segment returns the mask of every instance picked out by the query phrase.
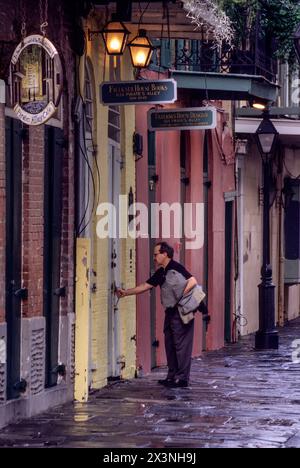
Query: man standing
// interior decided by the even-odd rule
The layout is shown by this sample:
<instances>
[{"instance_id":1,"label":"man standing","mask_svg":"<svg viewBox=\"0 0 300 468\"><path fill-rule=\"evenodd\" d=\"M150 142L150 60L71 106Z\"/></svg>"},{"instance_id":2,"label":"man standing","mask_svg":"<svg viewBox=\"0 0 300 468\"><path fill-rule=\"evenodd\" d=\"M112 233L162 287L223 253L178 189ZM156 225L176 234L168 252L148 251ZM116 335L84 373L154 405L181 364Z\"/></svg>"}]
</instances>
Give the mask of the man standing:
<instances>
[{"instance_id":1,"label":"man standing","mask_svg":"<svg viewBox=\"0 0 300 468\"><path fill-rule=\"evenodd\" d=\"M157 381L161 384L171 388L182 387L187 387L189 382L194 330L194 319L185 325L181 320L176 304L175 306L166 308L165 313L164 332L168 371L166 379ZM166 280L168 272L173 271L187 281L183 291L183 295L187 294L197 283L196 279L179 263L173 260L174 250L170 245L165 242L158 242L154 249L154 260L158 270L144 283L131 289L117 289L118 298L142 293L150 289L159 285L164 290L163 294L167 295L172 293L171 287Z\"/></svg>"}]
</instances>

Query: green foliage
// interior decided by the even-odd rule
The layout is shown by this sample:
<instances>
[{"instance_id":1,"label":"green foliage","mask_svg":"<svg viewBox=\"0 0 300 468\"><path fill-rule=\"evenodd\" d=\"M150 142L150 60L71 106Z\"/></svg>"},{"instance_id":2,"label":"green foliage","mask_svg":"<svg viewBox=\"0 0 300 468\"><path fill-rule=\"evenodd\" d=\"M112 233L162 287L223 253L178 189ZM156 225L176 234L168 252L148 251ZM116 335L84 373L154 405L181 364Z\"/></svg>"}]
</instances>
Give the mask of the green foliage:
<instances>
[{"instance_id":1,"label":"green foliage","mask_svg":"<svg viewBox=\"0 0 300 468\"><path fill-rule=\"evenodd\" d=\"M296 59L293 44L293 35L300 21L300 4L299 0L219 0L220 5L224 10L231 20L236 34L235 43L238 47L247 48L252 32L256 26L256 22L257 14L261 32L268 41L275 41L275 53L277 57L290 63L295 63Z\"/></svg>"}]
</instances>

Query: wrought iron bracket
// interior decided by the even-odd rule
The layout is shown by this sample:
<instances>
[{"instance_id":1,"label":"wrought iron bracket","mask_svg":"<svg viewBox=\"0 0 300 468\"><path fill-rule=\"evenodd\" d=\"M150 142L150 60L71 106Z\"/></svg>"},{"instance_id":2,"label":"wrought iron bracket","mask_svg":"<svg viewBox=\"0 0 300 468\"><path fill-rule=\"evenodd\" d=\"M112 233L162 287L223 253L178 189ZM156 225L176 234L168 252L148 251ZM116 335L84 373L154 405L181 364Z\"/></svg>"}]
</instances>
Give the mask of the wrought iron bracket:
<instances>
[{"instance_id":1,"label":"wrought iron bracket","mask_svg":"<svg viewBox=\"0 0 300 468\"><path fill-rule=\"evenodd\" d=\"M18 391L16 392L24 393L26 391L27 387L27 381L25 379L21 379L20 381L15 383L13 386L14 390Z\"/></svg>"},{"instance_id":2,"label":"wrought iron bracket","mask_svg":"<svg viewBox=\"0 0 300 468\"><path fill-rule=\"evenodd\" d=\"M26 288L22 288L18 289L14 291L14 295L18 298L22 300L27 300L28 298L28 289Z\"/></svg>"}]
</instances>

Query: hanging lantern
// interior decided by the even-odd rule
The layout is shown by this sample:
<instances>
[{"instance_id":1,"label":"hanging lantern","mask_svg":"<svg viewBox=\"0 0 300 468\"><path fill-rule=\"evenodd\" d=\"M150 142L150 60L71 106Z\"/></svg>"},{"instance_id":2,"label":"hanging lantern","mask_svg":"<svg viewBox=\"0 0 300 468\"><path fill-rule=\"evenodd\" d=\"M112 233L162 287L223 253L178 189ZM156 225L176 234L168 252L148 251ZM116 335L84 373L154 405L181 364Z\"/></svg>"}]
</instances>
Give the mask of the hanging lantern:
<instances>
[{"instance_id":1,"label":"hanging lantern","mask_svg":"<svg viewBox=\"0 0 300 468\"><path fill-rule=\"evenodd\" d=\"M149 65L150 61L153 51L153 47L151 43L146 34L146 30L140 29L137 36L128 44L130 51L131 58L133 66L137 68L145 68Z\"/></svg>"},{"instance_id":2,"label":"hanging lantern","mask_svg":"<svg viewBox=\"0 0 300 468\"><path fill-rule=\"evenodd\" d=\"M122 55L124 51L127 41L128 37L130 33L123 23L119 21L111 20L113 21L108 22L101 32L105 45L107 53L110 55Z\"/></svg>"}]
</instances>

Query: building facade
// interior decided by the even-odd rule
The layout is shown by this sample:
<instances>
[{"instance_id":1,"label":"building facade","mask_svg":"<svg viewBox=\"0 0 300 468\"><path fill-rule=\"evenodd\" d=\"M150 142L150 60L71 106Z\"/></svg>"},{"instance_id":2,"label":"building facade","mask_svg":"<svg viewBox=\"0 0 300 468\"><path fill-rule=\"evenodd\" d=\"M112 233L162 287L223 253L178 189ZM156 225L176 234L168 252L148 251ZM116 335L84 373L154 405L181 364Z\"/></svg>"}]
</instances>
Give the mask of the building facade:
<instances>
[{"instance_id":1,"label":"building facade","mask_svg":"<svg viewBox=\"0 0 300 468\"><path fill-rule=\"evenodd\" d=\"M298 160L299 146L298 130L300 121L294 116L289 119L280 117L283 108L278 107L271 111L276 113L272 121L279 134L277 147L272 159L272 164L270 212L270 242L271 262L273 274L273 283L275 287L275 324L281 326L287 322L299 316L299 278L298 271L299 249L299 201L298 186L299 164ZM263 226L262 221L263 199L262 165L261 156L253 137L261 120L257 117L238 117L236 121L237 134L247 138L241 148L242 153L238 154L237 163L237 190L238 194L237 213L238 239L237 257L238 273L236 279L236 297L238 324L238 332L242 335L256 332L259 326L259 299L257 287L261 280ZM290 113L295 112L290 107Z\"/></svg>"},{"instance_id":2,"label":"building facade","mask_svg":"<svg viewBox=\"0 0 300 468\"><path fill-rule=\"evenodd\" d=\"M26 417L73 398L74 372L74 347L75 331L74 308L74 131L72 109L75 89L74 82L74 56L69 39L73 24L73 18L63 2L56 2L54 10L44 11L48 24L45 35L56 46L62 65L62 73L58 72L56 84L62 83L62 94L56 114L43 125L27 125L18 118L13 108L12 97L14 92L15 72L9 74L11 54L24 37L41 34L38 10L35 2L24 2L20 12L17 2L1 2L1 99L0 110L1 144L0 148L1 168L1 198L0 202L1 218L1 293L0 316L1 359L0 368L0 426L4 425L17 418ZM34 69L38 60L34 55L34 46L22 52L29 57L24 69L20 68L20 78L26 76L29 95L33 86L39 86ZM27 63L33 73L29 81ZM28 101L36 100L31 93Z\"/></svg>"}]
</instances>

